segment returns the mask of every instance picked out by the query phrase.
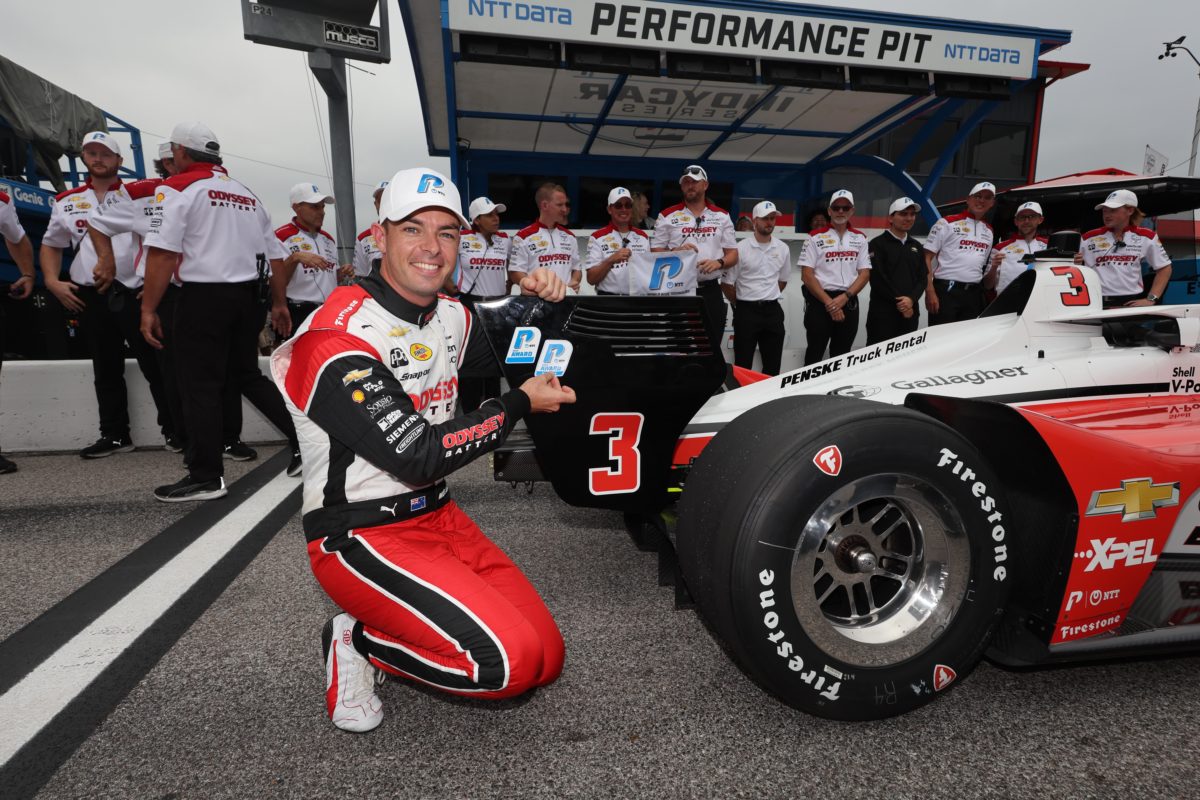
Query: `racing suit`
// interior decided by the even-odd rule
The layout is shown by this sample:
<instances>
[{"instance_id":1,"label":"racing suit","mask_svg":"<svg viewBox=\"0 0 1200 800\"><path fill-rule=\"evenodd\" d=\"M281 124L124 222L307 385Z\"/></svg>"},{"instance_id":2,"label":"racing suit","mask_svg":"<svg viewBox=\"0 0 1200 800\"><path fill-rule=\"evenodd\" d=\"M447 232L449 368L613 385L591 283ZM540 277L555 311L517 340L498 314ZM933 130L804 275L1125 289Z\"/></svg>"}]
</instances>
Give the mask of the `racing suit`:
<instances>
[{"instance_id":1,"label":"racing suit","mask_svg":"<svg viewBox=\"0 0 1200 800\"><path fill-rule=\"evenodd\" d=\"M556 679L565 657L561 633L535 589L507 556L450 499L443 477L499 445L530 407L528 397L518 389L485 401L478 410L453 418L459 366L478 370L496 362L470 312L457 301L443 298L423 309L401 298L376 271L356 285L339 288L272 357L272 370L296 424L304 461L303 521L313 573L332 600L358 620L353 644L376 667L453 693L488 698L510 697Z\"/></svg>"}]
</instances>

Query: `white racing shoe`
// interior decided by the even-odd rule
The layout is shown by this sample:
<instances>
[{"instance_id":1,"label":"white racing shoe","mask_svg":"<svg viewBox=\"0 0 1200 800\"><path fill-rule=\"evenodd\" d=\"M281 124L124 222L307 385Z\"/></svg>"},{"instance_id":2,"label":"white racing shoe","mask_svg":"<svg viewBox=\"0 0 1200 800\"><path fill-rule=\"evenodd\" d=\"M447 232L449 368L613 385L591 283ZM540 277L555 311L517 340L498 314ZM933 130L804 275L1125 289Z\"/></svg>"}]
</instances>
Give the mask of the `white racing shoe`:
<instances>
[{"instance_id":1,"label":"white racing shoe","mask_svg":"<svg viewBox=\"0 0 1200 800\"><path fill-rule=\"evenodd\" d=\"M325 697L327 714L334 725L343 730L359 733L371 731L381 723L383 718L382 704L374 689L384 676L353 646L352 635L356 620L348 613L339 613L326 622L322 634L322 644L326 673L326 690Z\"/></svg>"}]
</instances>

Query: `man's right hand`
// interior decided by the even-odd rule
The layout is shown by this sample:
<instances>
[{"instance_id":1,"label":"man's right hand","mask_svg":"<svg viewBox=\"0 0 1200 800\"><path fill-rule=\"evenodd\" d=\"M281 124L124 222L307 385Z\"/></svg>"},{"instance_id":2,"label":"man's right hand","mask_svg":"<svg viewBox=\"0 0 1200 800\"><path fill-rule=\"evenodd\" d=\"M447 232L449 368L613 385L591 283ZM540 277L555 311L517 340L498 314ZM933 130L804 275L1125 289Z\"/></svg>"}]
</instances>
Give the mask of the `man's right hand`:
<instances>
[{"instance_id":1,"label":"man's right hand","mask_svg":"<svg viewBox=\"0 0 1200 800\"><path fill-rule=\"evenodd\" d=\"M927 289L925 298L926 306L930 314L938 314L940 307L940 302L938 297L931 285Z\"/></svg>"},{"instance_id":2,"label":"man's right hand","mask_svg":"<svg viewBox=\"0 0 1200 800\"><path fill-rule=\"evenodd\" d=\"M272 307L270 314L271 325L281 338L286 338L290 336L292 332L292 324L290 314L286 305L277 305Z\"/></svg>"},{"instance_id":3,"label":"man's right hand","mask_svg":"<svg viewBox=\"0 0 1200 800\"><path fill-rule=\"evenodd\" d=\"M162 339L163 335L161 323L156 311L143 308L141 314L140 331L149 345L155 349L163 349Z\"/></svg>"},{"instance_id":4,"label":"man's right hand","mask_svg":"<svg viewBox=\"0 0 1200 800\"><path fill-rule=\"evenodd\" d=\"M115 279L115 263L112 258L107 258L101 254L93 271L94 286L100 294L106 293Z\"/></svg>"},{"instance_id":5,"label":"man's right hand","mask_svg":"<svg viewBox=\"0 0 1200 800\"><path fill-rule=\"evenodd\" d=\"M576 395L573 389L562 385L556 376L549 374L531 377L519 387L529 398L532 413L557 412L562 404L570 404L576 402Z\"/></svg>"},{"instance_id":6,"label":"man's right hand","mask_svg":"<svg viewBox=\"0 0 1200 800\"><path fill-rule=\"evenodd\" d=\"M75 283L60 280L52 283L47 283L46 286L65 308L73 312L82 312L85 306L84 302L76 294L79 288Z\"/></svg>"},{"instance_id":7,"label":"man's right hand","mask_svg":"<svg viewBox=\"0 0 1200 800\"><path fill-rule=\"evenodd\" d=\"M323 270L333 268L337 266L323 257L313 252L298 251L293 254L294 260L311 269L319 269Z\"/></svg>"}]
</instances>

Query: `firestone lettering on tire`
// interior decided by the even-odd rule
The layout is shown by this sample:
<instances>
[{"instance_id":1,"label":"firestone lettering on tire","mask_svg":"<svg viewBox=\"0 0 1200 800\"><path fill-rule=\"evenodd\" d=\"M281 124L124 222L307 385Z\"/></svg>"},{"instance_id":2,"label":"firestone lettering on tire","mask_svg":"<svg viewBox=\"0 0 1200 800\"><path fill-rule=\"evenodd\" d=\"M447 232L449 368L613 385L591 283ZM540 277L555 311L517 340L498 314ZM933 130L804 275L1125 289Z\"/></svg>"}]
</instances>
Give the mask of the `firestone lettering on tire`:
<instances>
[{"instance_id":1,"label":"firestone lettering on tire","mask_svg":"<svg viewBox=\"0 0 1200 800\"><path fill-rule=\"evenodd\" d=\"M770 569L763 569L758 575L760 584L766 588L759 593L759 605L765 612L762 618L762 623L768 632L766 636L767 640L776 645L776 654L787 661L788 668L799 675L800 679L829 701L835 701L839 698L840 680L827 685L825 675L819 675L816 669L805 671L803 658L794 652L794 646L785 639L786 634L780 627L780 615L772 609L776 604L774 587L775 573ZM825 666L825 671L835 673L837 672Z\"/></svg>"},{"instance_id":2,"label":"firestone lettering on tire","mask_svg":"<svg viewBox=\"0 0 1200 800\"><path fill-rule=\"evenodd\" d=\"M996 565L993 572L993 577L998 583L1007 579L1007 569L1003 562L1007 561L1007 546L1005 542L1006 532L1002 523L1003 515L996 507L996 501L988 492L986 484L977 480L977 474L961 460L957 454L943 447L937 464L938 468L947 468L964 483L971 483L971 494L980 501L980 509L987 514L986 521L992 525L991 537L996 544L993 549L993 557Z\"/></svg>"}]
</instances>

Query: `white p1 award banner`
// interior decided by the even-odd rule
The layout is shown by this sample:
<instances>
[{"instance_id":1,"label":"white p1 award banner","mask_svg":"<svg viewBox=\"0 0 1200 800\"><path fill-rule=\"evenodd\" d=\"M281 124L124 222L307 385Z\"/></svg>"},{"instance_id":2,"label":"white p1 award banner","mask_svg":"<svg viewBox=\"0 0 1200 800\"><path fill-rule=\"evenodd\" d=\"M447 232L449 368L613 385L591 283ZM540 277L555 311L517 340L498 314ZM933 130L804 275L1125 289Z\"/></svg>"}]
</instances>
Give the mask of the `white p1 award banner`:
<instances>
[{"instance_id":1,"label":"white p1 award banner","mask_svg":"<svg viewBox=\"0 0 1200 800\"><path fill-rule=\"evenodd\" d=\"M698 282L697 253L690 249L670 252L648 253L635 253L628 259L626 270L630 285L629 294L637 296L676 296L695 295Z\"/></svg>"}]
</instances>

